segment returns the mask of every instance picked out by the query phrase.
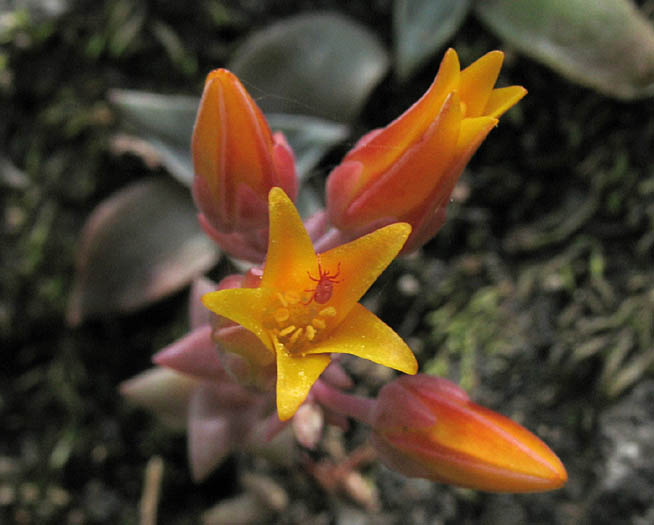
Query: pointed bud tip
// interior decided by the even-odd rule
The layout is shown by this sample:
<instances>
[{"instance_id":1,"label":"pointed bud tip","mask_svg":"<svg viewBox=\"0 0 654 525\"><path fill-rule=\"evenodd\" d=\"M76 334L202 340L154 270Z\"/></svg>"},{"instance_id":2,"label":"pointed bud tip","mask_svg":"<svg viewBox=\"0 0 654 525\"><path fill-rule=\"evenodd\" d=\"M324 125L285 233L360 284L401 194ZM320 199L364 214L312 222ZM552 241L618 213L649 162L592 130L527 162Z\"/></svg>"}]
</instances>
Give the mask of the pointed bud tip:
<instances>
[{"instance_id":1,"label":"pointed bud tip","mask_svg":"<svg viewBox=\"0 0 654 525\"><path fill-rule=\"evenodd\" d=\"M563 486L567 480L567 472L559 459L545 443L522 426L506 417L469 401L466 393L448 380L423 375L405 376L385 386L378 397L373 426L374 430L373 441L382 459L392 468L410 477L419 477L483 491L524 493L554 490Z\"/></svg>"},{"instance_id":2,"label":"pointed bud tip","mask_svg":"<svg viewBox=\"0 0 654 525\"><path fill-rule=\"evenodd\" d=\"M234 82L234 81L239 82L238 78L230 71L224 68L218 68L211 71L207 76L205 81L205 85L212 81L216 80L221 82L225 81Z\"/></svg>"},{"instance_id":3,"label":"pointed bud tip","mask_svg":"<svg viewBox=\"0 0 654 525\"><path fill-rule=\"evenodd\" d=\"M194 127L191 147L194 170L193 195L196 204L208 223L213 229L222 234L249 233L266 228L268 220L267 195L271 186L280 186L292 197L296 196L298 183L292 149L280 134L275 139L262 111L237 77L227 69L217 69L210 72L207 76Z\"/></svg>"}]
</instances>

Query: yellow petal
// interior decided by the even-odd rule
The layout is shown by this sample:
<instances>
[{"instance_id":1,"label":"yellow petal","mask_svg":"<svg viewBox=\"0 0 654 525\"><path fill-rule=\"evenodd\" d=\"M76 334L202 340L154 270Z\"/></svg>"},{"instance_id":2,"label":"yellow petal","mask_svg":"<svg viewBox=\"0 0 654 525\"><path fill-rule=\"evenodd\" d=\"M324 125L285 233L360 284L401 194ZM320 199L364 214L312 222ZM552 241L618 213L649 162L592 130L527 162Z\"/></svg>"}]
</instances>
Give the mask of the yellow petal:
<instances>
[{"instance_id":1,"label":"yellow petal","mask_svg":"<svg viewBox=\"0 0 654 525\"><path fill-rule=\"evenodd\" d=\"M471 156L481 144L491 130L498 124L498 119L484 116L475 118L466 119L462 120L459 136L456 147L455 157L459 163L467 164Z\"/></svg>"},{"instance_id":2,"label":"yellow petal","mask_svg":"<svg viewBox=\"0 0 654 525\"><path fill-rule=\"evenodd\" d=\"M246 329L254 333L269 349L274 349L270 337L264 327L264 312L268 311L275 300L274 292L261 288L236 288L211 292L204 295L201 300L207 308L218 315L223 316L241 325Z\"/></svg>"},{"instance_id":3,"label":"yellow petal","mask_svg":"<svg viewBox=\"0 0 654 525\"><path fill-rule=\"evenodd\" d=\"M497 80L503 60L504 54L500 51L491 51L463 70L461 74L459 93L461 100L466 106L465 117L476 117L482 115L492 90Z\"/></svg>"},{"instance_id":4,"label":"yellow petal","mask_svg":"<svg viewBox=\"0 0 654 525\"><path fill-rule=\"evenodd\" d=\"M374 282L400 251L411 231L411 227L405 223L397 223L382 228L346 244L341 245L319 255L322 268L335 272L340 264L340 274L336 277L340 282L333 284L332 297L329 304L336 308L335 325L340 322Z\"/></svg>"},{"instance_id":5,"label":"yellow petal","mask_svg":"<svg viewBox=\"0 0 654 525\"><path fill-rule=\"evenodd\" d=\"M484 114L495 118L499 117L514 105L527 94L527 90L521 86L510 86L503 88L495 89L491 94L484 110Z\"/></svg>"},{"instance_id":6,"label":"yellow petal","mask_svg":"<svg viewBox=\"0 0 654 525\"><path fill-rule=\"evenodd\" d=\"M284 421L291 418L306 398L313 385L320 375L329 364L331 359L329 355L319 355L293 356L282 350L277 352L277 384L276 388L278 416L280 420Z\"/></svg>"},{"instance_id":7,"label":"yellow petal","mask_svg":"<svg viewBox=\"0 0 654 525\"><path fill-rule=\"evenodd\" d=\"M270 223L268 249L261 286L278 290L301 290L306 288L307 276L307 271L317 268L317 260L312 243L297 210L291 200L281 188L275 187L269 192L269 217Z\"/></svg>"},{"instance_id":8,"label":"yellow petal","mask_svg":"<svg viewBox=\"0 0 654 525\"><path fill-rule=\"evenodd\" d=\"M312 348L308 353L312 354L327 353L344 353L351 354L400 371L409 374L415 374L418 368L418 364L411 350L402 339L387 325L371 312L361 305L357 303L346 318L330 335L328 339Z\"/></svg>"}]
</instances>

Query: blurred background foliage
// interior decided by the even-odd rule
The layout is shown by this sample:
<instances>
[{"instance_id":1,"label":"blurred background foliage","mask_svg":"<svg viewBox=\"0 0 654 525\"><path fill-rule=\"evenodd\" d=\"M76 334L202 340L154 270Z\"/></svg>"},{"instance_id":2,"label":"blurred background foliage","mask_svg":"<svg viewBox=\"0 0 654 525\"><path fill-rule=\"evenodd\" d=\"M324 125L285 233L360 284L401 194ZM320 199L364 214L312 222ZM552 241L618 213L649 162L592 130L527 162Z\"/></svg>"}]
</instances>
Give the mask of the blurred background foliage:
<instances>
[{"instance_id":1,"label":"blurred background foliage","mask_svg":"<svg viewBox=\"0 0 654 525\"><path fill-rule=\"evenodd\" d=\"M651 101L654 65L653 2L575 0L550 2L377 0L373 2L201 0L187 4L154 0L112 0L105 2L16 0L0 2L0 208L2 215L0 263L0 419L0 521L10 523L138 523L147 462L156 455L164 458L159 515L162 523L228 522L250 507L262 509L251 519L284 523L467 523L646 523L654 520L654 269L654 106ZM149 366L152 353L186 331L184 284L202 270L217 278L234 268L206 245L183 243L194 236L187 190L189 167L187 148L195 104L208 70L226 65L239 73L276 128L284 129L297 151L308 190L300 202L307 212L317 206L324 177L363 132L391 121L420 96L432 80L446 45L456 47L464 66L495 47L507 52L500 84L524 84L530 94L505 117L474 158L457 187L445 227L420 253L395 263L365 300L412 344L424 370L460 381L476 400L521 422L548 442L568 467L571 482L557 493L523 496L481 494L403 478L375 463L362 467L368 492L324 482L314 468L290 468L244 456L232 458L203 484L194 486L187 471L184 440L144 413L127 408L116 392L116 384ZM319 450L295 458L302 466L339 465L366 435L355 429L347 433L329 432ZM380 370L360 361L349 367L362 391L373 392L385 381ZM115 220L82 228L98 205L112 211ZM181 269L154 280L144 273L154 262ZM143 237L132 245L128 265L120 247L139 227ZM280 507L270 502L274 490L288 495ZM168 220L189 225L168 236ZM125 277L111 282L110 294L102 272ZM138 203L139 215L123 212Z\"/></svg>"}]
</instances>

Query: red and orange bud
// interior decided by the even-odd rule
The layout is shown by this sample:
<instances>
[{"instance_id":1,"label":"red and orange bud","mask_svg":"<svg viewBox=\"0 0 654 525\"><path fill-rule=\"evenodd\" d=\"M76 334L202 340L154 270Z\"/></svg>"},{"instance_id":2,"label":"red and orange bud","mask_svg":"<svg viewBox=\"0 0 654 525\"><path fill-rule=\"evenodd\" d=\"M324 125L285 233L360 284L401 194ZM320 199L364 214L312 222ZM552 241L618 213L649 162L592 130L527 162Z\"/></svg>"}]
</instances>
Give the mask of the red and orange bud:
<instances>
[{"instance_id":1,"label":"red and orange bud","mask_svg":"<svg viewBox=\"0 0 654 525\"><path fill-rule=\"evenodd\" d=\"M262 112L237 78L230 72L224 69L218 69L211 72L207 77L196 120L192 140L192 153L195 175L193 183L193 194L197 205L209 225L219 233L246 232L268 227L268 193L272 187L279 186L294 200L298 189L293 152L281 133L272 133Z\"/></svg>"},{"instance_id":2,"label":"red and orange bud","mask_svg":"<svg viewBox=\"0 0 654 525\"><path fill-rule=\"evenodd\" d=\"M567 482L567 473L560 460L538 437L511 420L472 402L460 387L444 379L421 374L414 376L404 376L386 385L379 394L373 413L373 442L383 461L391 468L410 477L419 477L474 489L495 492L537 492L561 488Z\"/></svg>"},{"instance_id":3,"label":"red and orange bud","mask_svg":"<svg viewBox=\"0 0 654 525\"><path fill-rule=\"evenodd\" d=\"M327 182L327 206L331 222L340 229L353 235L365 233L387 223L402 221L412 224L412 233L403 250L404 254L417 249L435 235L445 220L445 210L454 186L467 163L490 131L498 122L498 118L526 94L526 90L519 86L493 89L504 58L501 51L490 52L461 72L456 51L449 49L446 53L434 82L426 93L408 110L385 128L372 131L363 137L345 157L340 165L332 171Z\"/></svg>"}]
</instances>

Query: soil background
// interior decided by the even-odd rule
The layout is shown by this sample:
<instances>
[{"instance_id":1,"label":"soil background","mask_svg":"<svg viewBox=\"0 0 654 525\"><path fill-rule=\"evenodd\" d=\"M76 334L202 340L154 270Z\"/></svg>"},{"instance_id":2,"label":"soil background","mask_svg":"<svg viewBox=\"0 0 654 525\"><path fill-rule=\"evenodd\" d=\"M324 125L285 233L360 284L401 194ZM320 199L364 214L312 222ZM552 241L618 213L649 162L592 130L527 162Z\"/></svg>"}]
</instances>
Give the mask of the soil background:
<instances>
[{"instance_id":1,"label":"soil background","mask_svg":"<svg viewBox=\"0 0 654 525\"><path fill-rule=\"evenodd\" d=\"M492 48L508 53L500 82L527 86L530 94L505 117L473 159L458 185L445 228L419 254L397 261L368 294L366 303L411 343L424 369L459 381L477 402L515 419L544 439L567 466L570 482L560 491L530 495L485 494L402 477L374 461L359 467L364 494L317 476L315 465L337 466L340 447L342 459L365 446L366 429L329 433L318 451L297 451L290 467L243 455L234 455L201 484L192 483L186 464L186 441L146 413L128 406L117 392L117 384L150 366L150 355L186 331L186 291L138 312L93 319L74 329L64 324L79 232L93 207L119 188L148 174L165 177L163 170L148 168L139 156L112 154L109 144L119 124L106 96L110 87L199 95L207 71L224 64L246 33L292 14L318 10L338 10L370 28L391 49L391 1L211 1L118 0L103 2L29 2L31 13L4 31L0 57L1 230L0 267L0 523L138 523L146 466L153 456L164 460L158 523L199 523L211 507L252 491L251 475L270 481L287 496L286 505L255 520L282 524L645 523L654 523L654 194L654 105L651 100L619 102L572 83L507 47L470 16L450 44L459 51L464 65ZM440 52L406 83L400 83L391 73L377 87L356 124L352 137L389 122L417 99L431 81L440 61ZM350 370L361 391L374 393L389 377L353 360ZM328 154L313 177L318 185L351 145L350 141ZM133 36L116 22L119 10L136 10L142 18ZM160 27L170 28L182 46L165 46ZM227 270L225 261L210 274L217 278ZM1 9L11 13L13 2L0 2Z\"/></svg>"}]
</instances>

